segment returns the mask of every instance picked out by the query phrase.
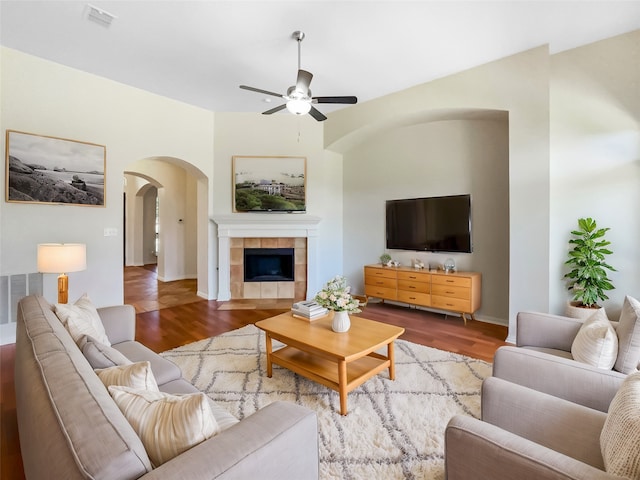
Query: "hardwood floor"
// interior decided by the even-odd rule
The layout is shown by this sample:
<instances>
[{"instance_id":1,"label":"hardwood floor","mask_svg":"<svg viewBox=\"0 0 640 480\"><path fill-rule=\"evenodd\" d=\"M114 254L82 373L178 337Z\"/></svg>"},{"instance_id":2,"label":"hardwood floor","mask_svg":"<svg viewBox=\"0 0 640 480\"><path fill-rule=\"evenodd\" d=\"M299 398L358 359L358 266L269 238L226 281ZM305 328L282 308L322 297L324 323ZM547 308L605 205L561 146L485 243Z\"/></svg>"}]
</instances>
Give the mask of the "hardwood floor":
<instances>
[{"instance_id":1,"label":"hardwood floor","mask_svg":"<svg viewBox=\"0 0 640 480\"><path fill-rule=\"evenodd\" d=\"M229 331L284 312L287 308L263 308L268 302L262 302L255 308L244 306L238 309L227 309L228 305L221 302L204 300L196 296L195 281L159 282L153 267L126 267L124 275L125 280L125 302L136 306L136 339L156 352L160 352ZM360 315L373 320L395 324L405 328L405 333L401 338L413 342L489 361L498 347L505 344L507 327L470 320L465 327L462 318L370 301ZM8 480L19 480L24 479L18 439L15 392L13 382L15 345L0 346L0 478Z\"/></svg>"}]
</instances>

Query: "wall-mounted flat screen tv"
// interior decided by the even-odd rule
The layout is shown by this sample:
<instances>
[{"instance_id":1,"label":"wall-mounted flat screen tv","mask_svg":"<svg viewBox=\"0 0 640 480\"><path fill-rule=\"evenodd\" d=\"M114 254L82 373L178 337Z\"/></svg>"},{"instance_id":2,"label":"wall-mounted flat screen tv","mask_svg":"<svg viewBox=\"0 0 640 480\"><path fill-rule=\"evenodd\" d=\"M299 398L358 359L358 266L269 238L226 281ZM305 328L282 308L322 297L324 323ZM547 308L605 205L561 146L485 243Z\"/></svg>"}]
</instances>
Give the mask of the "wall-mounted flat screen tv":
<instances>
[{"instance_id":1,"label":"wall-mounted flat screen tv","mask_svg":"<svg viewBox=\"0 0 640 480\"><path fill-rule=\"evenodd\" d=\"M395 249L421 251L472 253L471 218L471 198L469 194L460 195L407 199L390 200L386 201L386 249Z\"/></svg>"}]
</instances>

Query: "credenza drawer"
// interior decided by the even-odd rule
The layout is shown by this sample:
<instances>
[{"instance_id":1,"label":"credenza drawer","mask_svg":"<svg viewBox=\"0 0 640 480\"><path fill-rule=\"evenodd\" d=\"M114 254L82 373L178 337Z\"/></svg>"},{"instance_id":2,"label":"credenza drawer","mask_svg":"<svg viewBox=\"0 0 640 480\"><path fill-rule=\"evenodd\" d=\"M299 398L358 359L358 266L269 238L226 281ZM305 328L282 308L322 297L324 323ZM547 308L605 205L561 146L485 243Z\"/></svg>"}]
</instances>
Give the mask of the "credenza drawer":
<instances>
[{"instance_id":1,"label":"credenza drawer","mask_svg":"<svg viewBox=\"0 0 640 480\"><path fill-rule=\"evenodd\" d=\"M470 303L468 300L445 297L437 295L431 295L431 306L435 308L440 308L445 310L449 310L461 312L470 312Z\"/></svg>"},{"instance_id":2,"label":"credenza drawer","mask_svg":"<svg viewBox=\"0 0 640 480\"><path fill-rule=\"evenodd\" d=\"M370 275L365 275L365 285L369 285L379 287L391 288L395 290L397 282L396 279L389 278L383 277L378 277Z\"/></svg>"},{"instance_id":3,"label":"credenza drawer","mask_svg":"<svg viewBox=\"0 0 640 480\"><path fill-rule=\"evenodd\" d=\"M388 288L369 285L365 285L365 294L368 296L384 299L395 300L397 299L396 292L395 288Z\"/></svg>"},{"instance_id":4,"label":"credenza drawer","mask_svg":"<svg viewBox=\"0 0 640 480\"><path fill-rule=\"evenodd\" d=\"M418 271L414 272L398 271L397 276L398 280L403 280L430 283L430 279L431 277L430 273L426 272L420 272Z\"/></svg>"},{"instance_id":5,"label":"credenza drawer","mask_svg":"<svg viewBox=\"0 0 640 480\"><path fill-rule=\"evenodd\" d=\"M387 278L396 279L397 277L397 271L390 267L365 267L365 276L371 276Z\"/></svg>"},{"instance_id":6,"label":"credenza drawer","mask_svg":"<svg viewBox=\"0 0 640 480\"><path fill-rule=\"evenodd\" d=\"M467 277L442 275L437 275L433 274L432 277L432 283L440 285L447 285L463 287L471 287L471 278Z\"/></svg>"},{"instance_id":7,"label":"credenza drawer","mask_svg":"<svg viewBox=\"0 0 640 480\"><path fill-rule=\"evenodd\" d=\"M432 287L432 294L446 297L450 297L467 300L470 300L471 296L471 292L470 288L457 286L447 285L434 284Z\"/></svg>"},{"instance_id":8,"label":"credenza drawer","mask_svg":"<svg viewBox=\"0 0 640 480\"><path fill-rule=\"evenodd\" d=\"M421 293L430 293L430 283L417 282L412 280L402 280L398 279L398 290L402 290L410 292Z\"/></svg>"},{"instance_id":9,"label":"credenza drawer","mask_svg":"<svg viewBox=\"0 0 640 480\"><path fill-rule=\"evenodd\" d=\"M398 290L397 295L397 300L406 303L424 306L429 306L431 301L431 295L427 293L420 293Z\"/></svg>"}]
</instances>

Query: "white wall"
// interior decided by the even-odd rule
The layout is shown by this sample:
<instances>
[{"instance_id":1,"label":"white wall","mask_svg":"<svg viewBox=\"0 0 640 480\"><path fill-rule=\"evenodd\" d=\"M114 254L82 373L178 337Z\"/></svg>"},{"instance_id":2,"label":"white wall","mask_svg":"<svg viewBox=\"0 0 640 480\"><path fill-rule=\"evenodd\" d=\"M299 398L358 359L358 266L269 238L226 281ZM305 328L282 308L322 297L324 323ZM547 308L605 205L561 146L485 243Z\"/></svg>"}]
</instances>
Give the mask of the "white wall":
<instances>
[{"instance_id":1,"label":"white wall","mask_svg":"<svg viewBox=\"0 0 640 480\"><path fill-rule=\"evenodd\" d=\"M552 56L551 66L552 79L551 96L551 211L550 288L551 310L561 313L570 297L563 276L567 271L565 264L569 247L570 230L577 228L577 218L592 217L598 222L598 226L611 228L606 237L612 244L608 262L618 270L609 274L616 289L608 293L610 300L603 302L610 319L617 320L625 294L640 298L640 251L637 240L640 236L640 50L640 30Z\"/></svg>"},{"instance_id":2,"label":"white wall","mask_svg":"<svg viewBox=\"0 0 640 480\"><path fill-rule=\"evenodd\" d=\"M137 159L161 155L183 159L196 166L209 179L213 174L213 144L214 114L210 112L50 62L3 47L0 51L2 67L0 101L1 105L0 126L2 130L9 129L90 142L106 145L107 158L106 177L106 208L10 203L0 202L0 275L36 272L36 244L46 242L81 242L87 244L88 270L70 274L70 299L74 300L86 291L98 306L123 303L123 260L122 211L123 173L126 166ZM56 279L54 275L45 275L45 296L51 301L56 301ZM198 269L208 281L208 252L204 252L203 259L198 258ZM104 228L117 228L118 236L104 237ZM198 288L208 296L209 284ZM0 181L4 184L6 172L2 169ZM3 134L0 147L5 150L5 138Z\"/></svg>"},{"instance_id":3,"label":"white wall","mask_svg":"<svg viewBox=\"0 0 640 480\"><path fill-rule=\"evenodd\" d=\"M468 115L497 110L509 112L509 310L510 340L514 339L516 314L520 310L548 310L549 301L549 56L547 47L543 46L428 83L335 112L325 128L325 143L329 149L345 153L357 145L399 125L409 125L461 113L466 109ZM369 258L376 258L380 254L379 241L376 247L370 248ZM345 238L345 248L352 248L350 238ZM364 161L359 168L365 169L369 166ZM345 191L351 187L345 184Z\"/></svg>"},{"instance_id":4,"label":"white wall","mask_svg":"<svg viewBox=\"0 0 640 480\"><path fill-rule=\"evenodd\" d=\"M216 113L215 150L215 168L216 186L213 197L213 211L217 214L232 214L232 156L238 155L275 156L282 155L305 156L307 160L307 214L323 218L318 227L318 242L320 249L318 256L321 260L319 276L322 283L342 271L343 265L342 249L343 235L342 164L342 156L334 153L325 151L323 147L323 123L318 122L309 116L298 117L286 113L264 116L248 113Z\"/></svg>"},{"instance_id":5,"label":"white wall","mask_svg":"<svg viewBox=\"0 0 640 480\"><path fill-rule=\"evenodd\" d=\"M482 272L483 305L476 317L499 323L508 324L509 292L509 267L508 127L505 113L502 120L458 120L436 121L394 128L350 150L345 156L345 217L344 221L345 241L344 254L345 272L358 292L363 292L363 265L378 262L379 255L385 251L385 201L393 199L462 194L472 194L472 220L474 252L469 254L415 252L396 250L389 251L393 258L405 265L411 265L411 258L419 258L426 264L441 263L448 257L455 259L458 270Z\"/></svg>"}]
</instances>

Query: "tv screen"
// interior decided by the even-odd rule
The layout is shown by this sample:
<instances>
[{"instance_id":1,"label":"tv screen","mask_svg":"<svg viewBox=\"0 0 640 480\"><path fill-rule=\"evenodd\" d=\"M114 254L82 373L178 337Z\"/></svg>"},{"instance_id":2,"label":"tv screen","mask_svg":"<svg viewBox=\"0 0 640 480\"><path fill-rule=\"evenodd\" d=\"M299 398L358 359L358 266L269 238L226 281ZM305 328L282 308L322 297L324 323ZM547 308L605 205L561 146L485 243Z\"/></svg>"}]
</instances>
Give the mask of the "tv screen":
<instances>
[{"instance_id":1,"label":"tv screen","mask_svg":"<svg viewBox=\"0 0 640 480\"><path fill-rule=\"evenodd\" d=\"M471 224L471 198L469 194L461 195L408 199L392 200L386 201L386 249L396 249L420 251L472 253Z\"/></svg>"}]
</instances>

